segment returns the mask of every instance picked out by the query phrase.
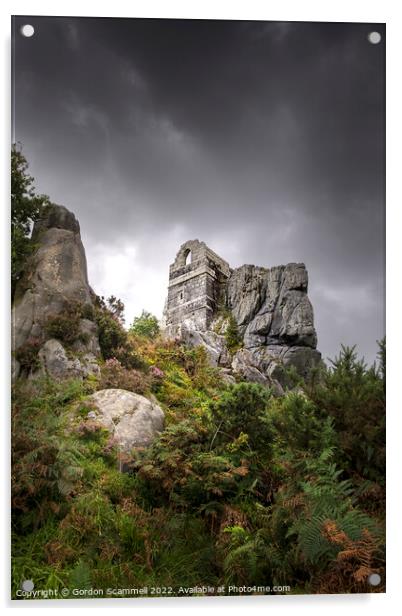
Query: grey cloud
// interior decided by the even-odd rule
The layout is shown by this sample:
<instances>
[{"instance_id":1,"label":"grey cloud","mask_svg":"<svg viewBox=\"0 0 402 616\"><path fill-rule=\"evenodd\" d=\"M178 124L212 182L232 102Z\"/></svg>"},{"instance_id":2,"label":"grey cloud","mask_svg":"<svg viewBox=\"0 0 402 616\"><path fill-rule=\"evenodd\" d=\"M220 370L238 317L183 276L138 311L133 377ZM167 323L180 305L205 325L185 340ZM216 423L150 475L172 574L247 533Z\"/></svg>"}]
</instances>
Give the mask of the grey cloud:
<instances>
[{"instance_id":1,"label":"grey cloud","mask_svg":"<svg viewBox=\"0 0 402 616\"><path fill-rule=\"evenodd\" d=\"M376 354L376 341L384 331L384 45L369 45L366 32L375 28L385 35L384 25L198 21L31 17L36 33L32 40L16 36L16 87L15 116L16 138L22 142L39 190L73 210L80 220L94 288L122 294L131 316L142 307L161 312L169 265L179 244L187 239L199 237L235 266L252 262L267 266L294 261L305 261L310 275L310 293L314 303L320 347L326 357L338 352L340 343L356 344L370 362ZM120 280L111 273L119 266ZM28 19L18 16L17 24Z\"/></svg>"}]
</instances>

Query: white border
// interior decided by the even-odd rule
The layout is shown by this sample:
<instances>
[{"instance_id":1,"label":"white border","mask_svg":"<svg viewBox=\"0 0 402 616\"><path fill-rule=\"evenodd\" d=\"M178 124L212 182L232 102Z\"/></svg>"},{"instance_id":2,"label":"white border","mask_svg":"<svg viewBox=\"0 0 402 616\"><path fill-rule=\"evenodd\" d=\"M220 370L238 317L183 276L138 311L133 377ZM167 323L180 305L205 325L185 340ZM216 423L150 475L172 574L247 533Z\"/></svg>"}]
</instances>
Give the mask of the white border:
<instances>
[{"instance_id":1,"label":"white border","mask_svg":"<svg viewBox=\"0 0 402 616\"><path fill-rule=\"evenodd\" d=\"M401 467L402 410L398 406L399 383L401 371L398 352L401 347L401 253L402 215L400 150L402 141L400 111L402 105L400 72L401 58L402 23L400 3L392 0L338 0L331 2L304 0L284 0L278 3L267 0L230 1L206 0L198 3L172 0L158 1L125 2L116 0L110 3L89 2L84 0L70 0L66 2L42 1L28 2L7 0L1 4L2 54L1 65L5 100L9 102L10 82L10 14L140 17L288 20L292 21L387 22L387 252L388 418L387 427L388 477L388 552L387 595L353 595L232 598L149 600L96 600L27 602L23 605L9 602L9 550L2 549L0 577L1 583L0 599L5 609L30 610L36 611L49 608L74 609L74 613L80 613L89 609L115 609L148 613L159 612L169 613L190 609L199 612L207 610L230 610L231 614L243 613L244 609L262 613L279 608L282 614L294 614L351 613L361 610L368 615L391 610L396 605L401 577L400 556L402 552L400 471ZM8 279L9 179L10 108L7 102L3 107L1 126L1 141L3 201L1 233L1 305L2 315L0 335L2 354L2 363L0 387L3 398L2 410L3 416L2 434L5 454L0 458L4 464L1 485L3 547L8 546L9 502L9 423L8 419L9 399L8 380L9 346L3 342L8 339L9 325Z\"/></svg>"}]
</instances>

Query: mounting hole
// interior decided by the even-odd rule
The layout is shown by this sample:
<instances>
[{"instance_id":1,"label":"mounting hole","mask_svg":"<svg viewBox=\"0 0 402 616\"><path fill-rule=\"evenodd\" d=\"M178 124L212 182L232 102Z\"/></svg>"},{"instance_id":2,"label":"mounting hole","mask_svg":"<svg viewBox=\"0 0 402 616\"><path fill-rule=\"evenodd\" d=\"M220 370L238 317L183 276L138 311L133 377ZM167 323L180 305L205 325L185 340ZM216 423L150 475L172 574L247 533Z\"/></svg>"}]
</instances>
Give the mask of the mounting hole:
<instances>
[{"instance_id":1,"label":"mounting hole","mask_svg":"<svg viewBox=\"0 0 402 616\"><path fill-rule=\"evenodd\" d=\"M368 583L373 586L377 586L380 584L381 580L381 579L380 575L376 573L373 573L369 575L368 579Z\"/></svg>"},{"instance_id":2,"label":"mounting hole","mask_svg":"<svg viewBox=\"0 0 402 616\"><path fill-rule=\"evenodd\" d=\"M22 26L20 30L22 35L25 37L29 37L28 38L33 36L35 31L33 26L30 24L26 24Z\"/></svg>"},{"instance_id":3,"label":"mounting hole","mask_svg":"<svg viewBox=\"0 0 402 616\"><path fill-rule=\"evenodd\" d=\"M34 588L34 584L32 580L24 580L22 583L22 590L26 591L27 592L32 592L32 591Z\"/></svg>"},{"instance_id":4,"label":"mounting hole","mask_svg":"<svg viewBox=\"0 0 402 616\"><path fill-rule=\"evenodd\" d=\"M380 43L382 38L380 33L376 31L373 31L368 34L368 39L370 43L375 45Z\"/></svg>"}]
</instances>

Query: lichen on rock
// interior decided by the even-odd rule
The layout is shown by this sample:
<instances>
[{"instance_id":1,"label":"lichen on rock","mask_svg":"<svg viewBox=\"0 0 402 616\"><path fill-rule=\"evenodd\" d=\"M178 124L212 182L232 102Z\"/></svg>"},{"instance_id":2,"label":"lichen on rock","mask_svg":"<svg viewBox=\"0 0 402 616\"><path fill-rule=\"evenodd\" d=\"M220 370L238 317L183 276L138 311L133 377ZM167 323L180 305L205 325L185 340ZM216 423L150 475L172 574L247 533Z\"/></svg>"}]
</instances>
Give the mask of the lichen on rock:
<instances>
[{"instance_id":1,"label":"lichen on rock","mask_svg":"<svg viewBox=\"0 0 402 616\"><path fill-rule=\"evenodd\" d=\"M37 353L42 365L42 369L52 375L52 366L57 366L58 378L68 377L76 369L83 377L88 371L84 364L93 363L92 357L89 362L74 361L75 368L67 361L56 361L56 356L60 358L66 351L64 341L59 339L47 345L56 336L47 329L50 321L68 317L72 311L72 307L81 306L84 315L93 304L91 291L88 281L85 251L81 240L79 224L73 213L62 206L52 205L45 210L44 217L35 223L32 234L32 239L35 249L27 264L25 274L17 284L12 314L12 345L15 357L32 340L40 342L44 351ZM71 345L71 351L82 355L89 354L96 360L100 353L96 324L78 316L77 327L77 339ZM14 376L18 376L20 372L19 363L17 359L14 363ZM68 327L63 327L68 335ZM37 373L41 371L32 370Z\"/></svg>"},{"instance_id":2,"label":"lichen on rock","mask_svg":"<svg viewBox=\"0 0 402 616\"><path fill-rule=\"evenodd\" d=\"M157 403L141 395L121 389L105 389L96 392L88 398L88 402L95 408L95 420L109 431L118 445L121 451L129 452L134 448L142 448L150 446L154 439L164 429L164 412Z\"/></svg>"}]
</instances>

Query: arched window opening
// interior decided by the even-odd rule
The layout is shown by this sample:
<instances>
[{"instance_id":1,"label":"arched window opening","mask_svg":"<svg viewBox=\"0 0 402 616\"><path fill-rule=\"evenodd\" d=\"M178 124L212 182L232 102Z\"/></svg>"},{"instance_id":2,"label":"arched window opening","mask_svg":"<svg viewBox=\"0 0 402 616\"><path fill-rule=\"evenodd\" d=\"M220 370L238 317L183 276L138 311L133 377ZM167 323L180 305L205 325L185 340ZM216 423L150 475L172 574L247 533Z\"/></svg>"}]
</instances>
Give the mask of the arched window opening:
<instances>
[{"instance_id":1,"label":"arched window opening","mask_svg":"<svg viewBox=\"0 0 402 616\"><path fill-rule=\"evenodd\" d=\"M187 249L184 254L185 264L186 265L188 265L191 261L191 250L189 249Z\"/></svg>"}]
</instances>

